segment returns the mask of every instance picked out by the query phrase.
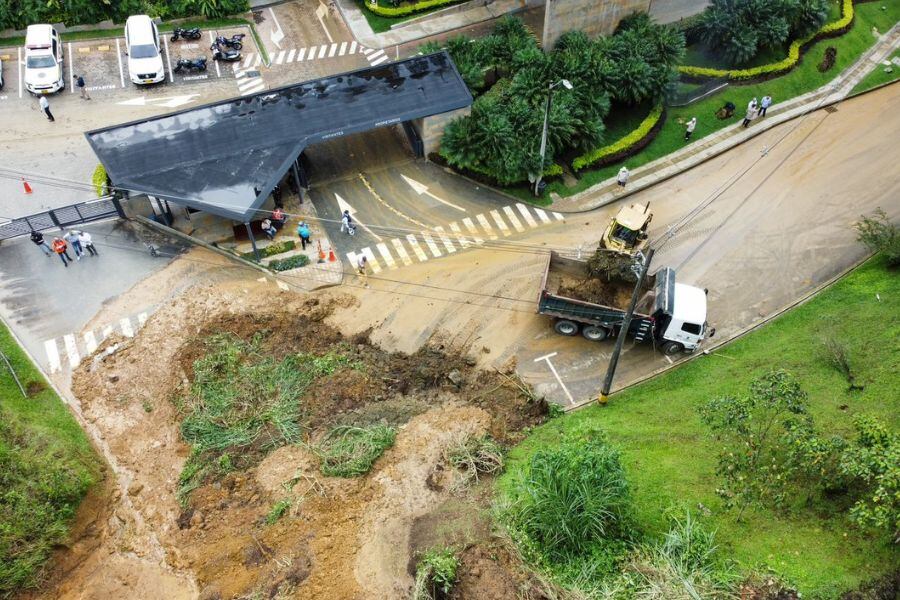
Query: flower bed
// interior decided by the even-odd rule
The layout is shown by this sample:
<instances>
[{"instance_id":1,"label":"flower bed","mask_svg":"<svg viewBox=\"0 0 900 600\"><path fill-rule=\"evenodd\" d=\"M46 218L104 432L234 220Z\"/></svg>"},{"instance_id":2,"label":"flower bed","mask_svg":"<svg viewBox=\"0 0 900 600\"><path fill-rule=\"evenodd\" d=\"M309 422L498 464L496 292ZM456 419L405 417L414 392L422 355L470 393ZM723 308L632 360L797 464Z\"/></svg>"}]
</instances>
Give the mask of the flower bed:
<instances>
[{"instance_id":1,"label":"flower bed","mask_svg":"<svg viewBox=\"0 0 900 600\"><path fill-rule=\"evenodd\" d=\"M260 258L265 258L293 250L296 244L294 240L285 240L273 243L263 248L259 249ZM255 253L251 251L240 254L243 259L255 260Z\"/></svg>"},{"instance_id":2,"label":"flower bed","mask_svg":"<svg viewBox=\"0 0 900 600\"><path fill-rule=\"evenodd\" d=\"M308 265L310 261L306 255L298 254L288 258L272 261L268 266L275 271L281 272Z\"/></svg>"},{"instance_id":3,"label":"flower bed","mask_svg":"<svg viewBox=\"0 0 900 600\"><path fill-rule=\"evenodd\" d=\"M636 129L613 143L575 158L572 164L574 170L578 171L590 166L599 167L619 161L640 151L655 138L665 121L665 110L663 105L659 104L651 110L650 114L646 117Z\"/></svg>"},{"instance_id":4,"label":"flower bed","mask_svg":"<svg viewBox=\"0 0 900 600\"><path fill-rule=\"evenodd\" d=\"M458 3L462 0L423 0L414 3L397 6L382 6L377 3L373 4L370 0L366 0L364 3L366 9L378 15L388 17L401 17L424 11L442 6L448 6L452 4Z\"/></svg>"},{"instance_id":5,"label":"flower bed","mask_svg":"<svg viewBox=\"0 0 900 600\"><path fill-rule=\"evenodd\" d=\"M792 42L789 48L788 56L784 59L777 62L746 69L720 69L683 65L678 67L682 80L688 82L700 82L713 78L728 78L733 84L750 83L769 79L783 75L792 70L799 63L802 53L813 43L822 39L840 36L847 32L852 26L854 17L854 0L842 0L842 16L837 20L826 24L817 31L806 37Z\"/></svg>"}]
</instances>

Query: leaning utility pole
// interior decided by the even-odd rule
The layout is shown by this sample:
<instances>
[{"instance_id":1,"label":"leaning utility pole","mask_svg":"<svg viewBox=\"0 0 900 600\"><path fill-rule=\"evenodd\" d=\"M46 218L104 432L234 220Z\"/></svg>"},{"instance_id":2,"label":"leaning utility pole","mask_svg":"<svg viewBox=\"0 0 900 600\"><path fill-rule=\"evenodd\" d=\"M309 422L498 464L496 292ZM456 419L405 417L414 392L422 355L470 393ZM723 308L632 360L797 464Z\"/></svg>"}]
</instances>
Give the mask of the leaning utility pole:
<instances>
[{"instance_id":1,"label":"leaning utility pole","mask_svg":"<svg viewBox=\"0 0 900 600\"><path fill-rule=\"evenodd\" d=\"M615 346L611 357L598 400L599 405L606 405L614 375L622 348L629 329L636 306L655 250L651 247L647 253L643 266L632 294L631 300L623 320L622 325L618 333Z\"/></svg>"}]
</instances>

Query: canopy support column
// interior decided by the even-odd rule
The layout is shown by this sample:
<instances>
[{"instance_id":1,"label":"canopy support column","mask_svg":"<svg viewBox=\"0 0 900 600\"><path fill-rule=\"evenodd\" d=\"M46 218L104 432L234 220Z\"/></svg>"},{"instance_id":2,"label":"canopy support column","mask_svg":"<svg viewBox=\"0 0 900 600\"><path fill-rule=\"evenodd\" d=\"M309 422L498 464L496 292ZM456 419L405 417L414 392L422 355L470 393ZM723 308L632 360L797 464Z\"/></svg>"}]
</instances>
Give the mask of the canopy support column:
<instances>
[{"instance_id":1,"label":"canopy support column","mask_svg":"<svg viewBox=\"0 0 900 600\"><path fill-rule=\"evenodd\" d=\"M260 257L258 249L256 243L255 237L252 231L251 224L248 222L244 222L253 250L256 262L260 262Z\"/></svg>"},{"instance_id":2,"label":"canopy support column","mask_svg":"<svg viewBox=\"0 0 900 600\"><path fill-rule=\"evenodd\" d=\"M298 195L299 201L302 205L303 199L303 191L301 186L300 177L298 171L297 164L297 160L295 159L292 164L291 169L292 174L295 185L298 191Z\"/></svg>"}]
</instances>

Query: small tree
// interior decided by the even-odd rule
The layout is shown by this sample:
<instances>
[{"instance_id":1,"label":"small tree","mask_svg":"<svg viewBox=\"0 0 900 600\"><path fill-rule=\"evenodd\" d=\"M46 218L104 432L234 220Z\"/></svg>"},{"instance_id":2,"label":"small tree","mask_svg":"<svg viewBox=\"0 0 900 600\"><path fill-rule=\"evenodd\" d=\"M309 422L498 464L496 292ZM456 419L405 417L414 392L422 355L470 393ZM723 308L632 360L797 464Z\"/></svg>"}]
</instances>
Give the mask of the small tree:
<instances>
[{"instance_id":1,"label":"small tree","mask_svg":"<svg viewBox=\"0 0 900 600\"><path fill-rule=\"evenodd\" d=\"M900 231L896 225L890 222L885 211L878 207L872 216L863 216L854 226L857 231L857 239L872 251L885 253L889 265L893 267L900 266Z\"/></svg>"}]
</instances>

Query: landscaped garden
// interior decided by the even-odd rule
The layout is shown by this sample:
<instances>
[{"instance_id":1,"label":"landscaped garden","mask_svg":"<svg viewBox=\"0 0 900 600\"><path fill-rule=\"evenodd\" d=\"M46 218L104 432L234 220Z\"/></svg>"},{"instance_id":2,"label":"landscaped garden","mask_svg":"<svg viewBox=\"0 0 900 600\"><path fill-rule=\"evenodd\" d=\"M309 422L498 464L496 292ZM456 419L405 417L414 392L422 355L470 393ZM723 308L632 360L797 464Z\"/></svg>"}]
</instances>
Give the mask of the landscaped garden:
<instances>
[{"instance_id":1,"label":"landscaped garden","mask_svg":"<svg viewBox=\"0 0 900 600\"><path fill-rule=\"evenodd\" d=\"M852 598L889 598L900 560L897 541L900 530L900 356L897 345L900 329L894 317L900 310L900 280L885 255L878 255L812 300L753 333L652 380L613 396L608 406L588 408L549 422L509 453L506 472L498 484L498 511L526 558L554 580L591 598L798 598L780 588L795 588L805 598L835 598L866 583L882 579L882 591ZM892 254L896 263L896 229Z\"/></svg>"},{"instance_id":2,"label":"landscaped garden","mask_svg":"<svg viewBox=\"0 0 900 600\"><path fill-rule=\"evenodd\" d=\"M378 33L388 31L395 25L411 19L420 17L465 1L466 0L374 0L356 0L373 32Z\"/></svg>"}]
</instances>

